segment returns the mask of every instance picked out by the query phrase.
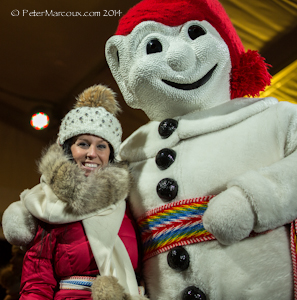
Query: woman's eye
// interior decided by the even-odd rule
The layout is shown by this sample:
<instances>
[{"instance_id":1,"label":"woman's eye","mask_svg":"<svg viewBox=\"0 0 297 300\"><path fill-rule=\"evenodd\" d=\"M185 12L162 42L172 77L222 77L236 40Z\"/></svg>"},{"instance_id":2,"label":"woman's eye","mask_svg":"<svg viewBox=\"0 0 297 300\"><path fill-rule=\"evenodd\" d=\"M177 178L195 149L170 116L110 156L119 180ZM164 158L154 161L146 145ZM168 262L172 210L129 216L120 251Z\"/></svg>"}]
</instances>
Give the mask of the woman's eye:
<instances>
[{"instance_id":1,"label":"woman's eye","mask_svg":"<svg viewBox=\"0 0 297 300\"><path fill-rule=\"evenodd\" d=\"M206 33L205 29L198 25L193 25L188 28L188 34L191 39L194 40L199 37L205 34L206 34Z\"/></svg>"},{"instance_id":2,"label":"woman's eye","mask_svg":"<svg viewBox=\"0 0 297 300\"><path fill-rule=\"evenodd\" d=\"M162 45L158 39L154 39L150 41L147 44L146 48L147 54L157 53L158 52L162 52Z\"/></svg>"},{"instance_id":3,"label":"woman's eye","mask_svg":"<svg viewBox=\"0 0 297 300\"><path fill-rule=\"evenodd\" d=\"M79 145L77 146L84 148L88 147L89 145L87 143L81 142L77 144Z\"/></svg>"},{"instance_id":4,"label":"woman's eye","mask_svg":"<svg viewBox=\"0 0 297 300\"><path fill-rule=\"evenodd\" d=\"M106 145L105 144L101 144L97 146L99 150L100 149L105 149L106 147Z\"/></svg>"}]
</instances>

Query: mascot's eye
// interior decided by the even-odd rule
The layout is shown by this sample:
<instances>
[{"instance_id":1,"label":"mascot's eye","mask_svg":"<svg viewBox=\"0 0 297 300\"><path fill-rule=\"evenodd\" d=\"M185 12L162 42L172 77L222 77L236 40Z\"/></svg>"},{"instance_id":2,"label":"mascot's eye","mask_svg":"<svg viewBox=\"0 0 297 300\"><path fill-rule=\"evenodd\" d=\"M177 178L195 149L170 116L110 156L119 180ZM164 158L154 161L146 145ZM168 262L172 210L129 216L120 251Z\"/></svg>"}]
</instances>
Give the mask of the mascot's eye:
<instances>
[{"instance_id":1,"label":"mascot's eye","mask_svg":"<svg viewBox=\"0 0 297 300\"><path fill-rule=\"evenodd\" d=\"M162 45L159 40L155 39L152 40L147 43L147 47L146 48L147 54L157 53L158 52L162 52Z\"/></svg>"},{"instance_id":2,"label":"mascot's eye","mask_svg":"<svg viewBox=\"0 0 297 300\"><path fill-rule=\"evenodd\" d=\"M205 33L206 35L206 31L201 27L197 25L193 25L189 27L188 31L189 37L193 40L194 40L200 36L204 35Z\"/></svg>"}]
</instances>

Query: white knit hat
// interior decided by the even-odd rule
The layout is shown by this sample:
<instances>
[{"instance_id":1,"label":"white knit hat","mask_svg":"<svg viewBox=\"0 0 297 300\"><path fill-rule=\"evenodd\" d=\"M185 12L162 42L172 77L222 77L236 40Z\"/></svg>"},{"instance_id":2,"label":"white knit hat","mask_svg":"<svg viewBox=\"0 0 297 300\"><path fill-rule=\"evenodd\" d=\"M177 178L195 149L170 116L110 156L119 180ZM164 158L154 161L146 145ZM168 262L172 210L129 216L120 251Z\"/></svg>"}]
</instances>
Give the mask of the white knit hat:
<instances>
[{"instance_id":1,"label":"white knit hat","mask_svg":"<svg viewBox=\"0 0 297 300\"><path fill-rule=\"evenodd\" d=\"M77 101L73 109L69 111L63 119L58 134L58 144L63 145L66 140L75 136L83 134L91 134L102 138L111 144L114 150L115 157L118 154L122 136L122 130L121 125L115 115L120 112L120 108L115 98L115 93L110 89L103 85L94 85L86 90L78 96Z\"/></svg>"}]
</instances>

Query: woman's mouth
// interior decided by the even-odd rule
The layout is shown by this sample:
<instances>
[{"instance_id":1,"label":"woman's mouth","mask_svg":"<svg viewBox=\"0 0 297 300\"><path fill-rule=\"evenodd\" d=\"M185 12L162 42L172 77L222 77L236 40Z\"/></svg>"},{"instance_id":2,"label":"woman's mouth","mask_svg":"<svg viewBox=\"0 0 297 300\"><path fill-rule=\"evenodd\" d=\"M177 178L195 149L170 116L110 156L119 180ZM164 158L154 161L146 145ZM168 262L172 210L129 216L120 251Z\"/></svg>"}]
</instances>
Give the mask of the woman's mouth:
<instances>
[{"instance_id":1,"label":"woman's mouth","mask_svg":"<svg viewBox=\"0 0 297 300\"><path fill-rule=\"evenodd\" d=\"M84 168L91 169L96 169L99 165L100 164L92 163L84 162L86 163L82 163L82 165Z\"/></svg>"}]
</instances>

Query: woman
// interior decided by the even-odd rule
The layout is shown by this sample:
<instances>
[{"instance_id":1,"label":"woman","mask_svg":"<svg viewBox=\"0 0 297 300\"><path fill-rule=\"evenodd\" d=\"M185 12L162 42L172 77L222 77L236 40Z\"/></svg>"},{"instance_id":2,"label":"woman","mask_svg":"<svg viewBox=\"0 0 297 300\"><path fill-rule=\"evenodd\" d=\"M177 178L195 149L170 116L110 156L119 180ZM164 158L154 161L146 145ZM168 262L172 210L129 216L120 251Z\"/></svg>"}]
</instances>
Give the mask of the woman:
<instances>
[{"instance_id":1,"label":"woman","mask_svg":"<svg viewBox=\"0 0 297 300\"><path fill-rule=\"evenodd\" d=\"M134 271L137 267L138 259L136 238L132 223L125 212L125 201L130 185L130 175L127 165L113 161L120 148L122 131L121 125L114 115L120 110L111 90L100 85L85 90L79 97L75 106L63 119L59 131L57 143L49 147L39 163L39 169L42 175L39 184L30 190L25 190L21 195L21 201L11 204L5 212L3 218L4 234L10 243L20 245L28 245L28 241L31 240L24 258L21 285L21 300L36 299L144 299L139 295ZM22 224L16 224L11 221L11 216L23 218Z\"/></svg>"}]
</instances>

